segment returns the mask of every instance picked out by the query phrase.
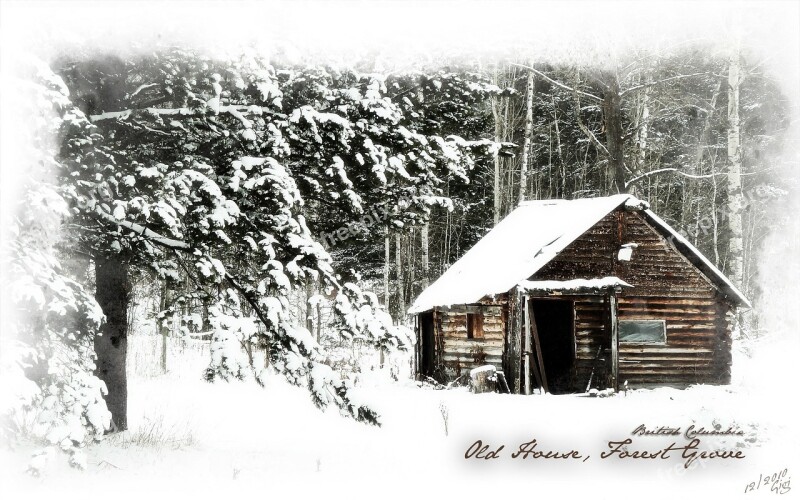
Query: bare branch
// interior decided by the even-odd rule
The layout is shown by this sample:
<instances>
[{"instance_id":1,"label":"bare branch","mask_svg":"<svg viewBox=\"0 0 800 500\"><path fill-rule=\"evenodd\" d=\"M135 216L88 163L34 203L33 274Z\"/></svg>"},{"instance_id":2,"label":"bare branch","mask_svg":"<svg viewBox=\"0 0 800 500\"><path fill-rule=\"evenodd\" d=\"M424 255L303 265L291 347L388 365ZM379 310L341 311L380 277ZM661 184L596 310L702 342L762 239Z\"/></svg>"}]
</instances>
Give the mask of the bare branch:
<instances>
[{"instance_id":1,"label":"bare branch","mask_svg":"<svg viewBox=\"0 0 800 500\"><path fill-rule=\"evenodd\" d=\"M270 328L273 324L268 318L262 310L258 301L258 300L251 295L251 289L248 288L239 283L232 274L226 271L225 275L225 279L230 283L232 287L240 293L245 300L251 307L258 317L259 319L266 328Z\"/></svg>"},{"instance_id":2,"label":"bare branch","mask_svg":"<svg viewBox=\"0 0 800 500\"><path fill-rule=\"evenodd\" d=\"M239 120L246 129L252 129L252 123L239 111L234 108L230 108L228 111L232 116Z\"/></svg>"},{"instance_id":3,"label":"bare branch","mask_svg":"<svg viewBox=\"0 0 800 500\"><path fill-rule=\"evenodd\" d=\"M147 126L147 125L137 120L132 120L132 123L151 133L167 136L168 136L172 135L167 132L161 130L157 130Z\"/></svg>"},{"instance_id":4,"label":"bare branch","mask_svg":"<svg viewBox=\"0 0 800 500\"><path fill-rule=\"evenodd\" d=\"M585 96L598 102L603 102L603 99L590 93L584 92L568 86L549 77L545 74L529 66L516 63L510 63L513 65L521 67L529 70L535 73L554 85L565 90Z\"/></svg>"},{"instance_id":5,"label":"bare branch","mask_svg":"<svg viewBox=\"0 0 800 500\"><path fill-rule=\"evenodd\" d=\"M194 109L185 107L179 108L162 108L148 107L150 108L133 109L92 115L88 118L94 123L106 120L114 120L118 119L125 120L132 116L143 115L150 114L148 115L167 116L177 118L187 118L205 116L210 114L210 110L200 109ZM245 114L266 114L286 119L286 115L274 111L266 107L234 105L224 105L219 107L219 113L227 113L241 120Z\"/></svg>"},{"instance_id":6,"label":"bare branch","mask_svg":"<svg viewBox=\"0 0 800 500\"><path fill-rule=\"evenodd\" d=\"M394 100L407 94L417 90L417 89L421 87L421 84L417 84L410 88L392 96L391 95L389 99Z\"/></svg>"},{"instance_id":7,"label":"bare branch","mask_svg":"<svg viewBox=\"0 0 800 500\"><path fill-rule=\"evenodd\" d=\"M667 78L660 80L639 85L626 89L620 92L620 96L623 96L629 93L646 88L664 83L671 81L697 76L705 75L709 75L711 73L705 72L692 73L694 74L679 75Z\"/></svg>"},{"instance_id":8,"label":"bare branch","mask_svg":"<svg viewBox=\"0 0 800 500\"><path fill-rule=\"evenodd\" d=\"M575 102L575 114L577 123L579 127L590 140L596 148L604 154L608 156L609 152L605 145L600 141L597 138L591 130L584 124L580 118L580 108L581 110L580 102L577 91L573 90L573 94Z\"/></svg>"},{"instance_id":9,"label":"bare branch","mask_svg":"<svg viewBox=\"0 0 800 500\"><path fill-rule=\"evenodd\" d=\"M689 174L681 171L676 168L669 167L671 168L663 168L644 173L624 183L626 188L635 183L636 183L645 178L662 173L669 172L673 172L688 178L697 179L704 179L727 174L726 172L722 172L711 174L699 175Z\"/></svg>"},{"instance_id":10,"label":"bare branch","mask_svg":"<svg viewBox=\"0 0 800 500\"><path fill-rule=\"evenodd\" d=\"M96 211L100 217L107 221L129 230L146 238L151 241L168 248L180 250L190 250L191 248L188 244L182 241L163 236L156 232L149 229L142 225L129 221L123 220L119 220L111 215L102 210Z\"/></svg>"},{"instance_id":11,"label":"bare branch","mask_svg":"<svg viewBox=\"0 0 800 500\"><path fill-rule=\"evenodd\" d=\"M154 87L159 85L156 83L152 83L148 84L144 84L139 86L133 93L126 97L130 99L134 97L142 91L146 89Z\"/></svg>"}]
</instances>

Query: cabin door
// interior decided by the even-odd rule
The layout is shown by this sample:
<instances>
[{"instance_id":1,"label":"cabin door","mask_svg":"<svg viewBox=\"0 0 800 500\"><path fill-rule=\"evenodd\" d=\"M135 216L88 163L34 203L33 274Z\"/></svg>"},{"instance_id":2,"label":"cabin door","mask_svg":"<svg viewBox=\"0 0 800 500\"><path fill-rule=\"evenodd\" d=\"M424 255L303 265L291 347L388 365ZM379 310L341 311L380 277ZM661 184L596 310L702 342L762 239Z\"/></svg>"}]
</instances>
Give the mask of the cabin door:
<instances>
[{"instance_id":1,"label":"cabin door","mask_svg":"<svg viewBox=\"0 0 800 500\"><path fill-rule=\"evenodd\" d=\"M419 371L421 375L432 376L434 371L435 356L434 320L432 311L419 314L419 334L420 350Z\"/></svg>"},{"instance_id":2,"label":"cabin door","mask_svg":"<svg viewBox=\"0 0 800 500\"><path fill-rule=\"evenodd\" d=\"M534 299L530 301L541 348L541 356L544 366L544 375L549 392L556 394L572 392L572 377L575 358L574 313L574 302L570 300L548 299ZM533 358L537 360L535 344L532 344Z\"/></svg>"}]
</instances>

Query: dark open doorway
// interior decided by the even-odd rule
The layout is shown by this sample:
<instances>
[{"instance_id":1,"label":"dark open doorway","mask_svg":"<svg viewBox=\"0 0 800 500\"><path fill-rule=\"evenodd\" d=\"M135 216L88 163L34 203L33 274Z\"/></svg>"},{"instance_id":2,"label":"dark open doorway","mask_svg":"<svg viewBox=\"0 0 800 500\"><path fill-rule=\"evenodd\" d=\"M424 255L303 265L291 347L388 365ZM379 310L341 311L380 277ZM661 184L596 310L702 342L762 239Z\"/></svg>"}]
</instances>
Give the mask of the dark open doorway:
<instances>
[{"instance_id":1,"label":"dark open doorway","mask_svg":"<svg viewBox=\"0 0 800 500\"><path fill-rule=\"evenodd\" d=\"M432 311L419 314L419 322L420 362L419 370L422 375L427 376L432 376L434 371L434 362L435 364L434 351L435 348L434 343L434 320Z\"/></svg>"},{"instance_id":2,"label":"dark open doorway","mask_svg":"<svg viewBox=\"0 0 800 500\"><path fill-rule=\"evenodd\" d=\"M573 392L573 369L575 357L574 318L574 301L558 299L533 299L531 304L541 347L544 366L544 371L549 391L555 394Z\"/></svg>"}]
</instances>

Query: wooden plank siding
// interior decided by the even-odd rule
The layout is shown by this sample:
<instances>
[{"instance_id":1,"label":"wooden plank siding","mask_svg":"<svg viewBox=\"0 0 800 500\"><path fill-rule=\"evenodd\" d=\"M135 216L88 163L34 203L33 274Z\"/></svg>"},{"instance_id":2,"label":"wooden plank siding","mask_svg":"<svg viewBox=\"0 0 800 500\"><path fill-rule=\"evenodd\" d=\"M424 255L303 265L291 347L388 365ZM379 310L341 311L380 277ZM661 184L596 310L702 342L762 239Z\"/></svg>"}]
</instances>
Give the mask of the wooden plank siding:
<instances>
[{"instance_id":1,"label":"wooden plank siding","mask_svg":"<svg viewBox=\"0 0 800 500\"><path fill-rule=\"evenodd\" d=\"M483 318L483 338L467 339L467 322L465 306L455 307L449 309L437 308L437 334L440 339L441 353L440 363L445 380L452 380L467 373L473 368L488 364L494 365L498 370L502 370L505 340L506 323L505 318L505 296L496 300L484 300L479 304L468 306L470 312L479 311Z\"/></svg>"},{"instance_id":2,"label":"wooden plank siding","mask_svg":"<svg viewBox=\"0 0 800 500\"><path fill-rule=\"evenodd\" d=\"M579 278L596 278L612 275L616 252L618 248L616 232L616 215L612 213L602 219L585 233L570 244L557 256L540 269L531 279L542 280L567 280Z\"/></svg>"},{"instance_id":3,"label":"wooden plank siding","mask_svg":"<svg viewBox=\"0 0 800 500\"><path fill-rule=\"evenodd\" d=\"M611 357L611 344L609 308L607 298L598 296L585 296L583 297L574 297L575 303L575 340L576 344L575 355L575 385L572 390L584 391L591 377L593 387L605 388L610 379Z\"/></svg>"},{"instance_id":4,"label":"wooden plank siding","mask_svg":"<svg viewBox=\"0 0 800 500\"><path fill-rule=\"evenodd\" d=\"M623 291L619 303L619 320L654 319L664 320L666 325L666 341L664 345L654 344L621 343L620 348L620 380L635 386L666 385L682 386L694 383L724 384L730 382L730 339L732 324L732 307L719 293L706 277L636 212L625 212L624 243L637 242L631 261L620 263L619 276L632 285L632 289Z\"/></svg>"},{"instance_id":5,"label":"wooden plank siding","mask_svg":"<svg viewBox=\"0 0 800 500\"><path fill-rule=\"evenodd\" d=\"M666 325L666 344L621 343L619 350L619 382L628 381L630 387L657 385L684 386L693 383L730 383L730 339L734 313L733 306L723 298L705 276L637 213L619 209L605 217L530 278L540 280L560 280L617 276L634 286L621 292L618 303L618 317L620 321L662 319ZM608 321L607 299L600 297L568 297L575 300L576 335L575 390L583 390L594 367L594 381L609 382L611 354ZM626 262L617 262L617 254L620 244L637 243L632 259ZM596 362L598 349L601 348L601 363Z\"/></svg>"}]
</instances>

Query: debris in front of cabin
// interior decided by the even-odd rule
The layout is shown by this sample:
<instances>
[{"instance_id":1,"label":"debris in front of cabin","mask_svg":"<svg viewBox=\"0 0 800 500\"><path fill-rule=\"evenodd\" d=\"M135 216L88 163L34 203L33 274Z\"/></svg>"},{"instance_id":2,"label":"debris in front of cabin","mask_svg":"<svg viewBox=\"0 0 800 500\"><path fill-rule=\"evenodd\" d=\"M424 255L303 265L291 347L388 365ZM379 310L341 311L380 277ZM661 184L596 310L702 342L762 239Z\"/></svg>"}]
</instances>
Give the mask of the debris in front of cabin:
<instances>
[{"instance_id":1,"label":"debris in front of cabin","mask_svg":"<svg viewBox=\"0 0 800 500\"><path fill-rule=\"evenodd\" d=\"M481 393L494 392L496 391L496 383L497 379L496 374L496 368L492 365L484 365L472 369L469 374L470 380L470 391L477 394Z\"/></svg>"},{"instance_id":2,"label":"debris in front of cabin","mask_svg":"<svg viewBox=\"0 0 800 500\"><path fill-rule=\"evenodd\" d=\"M608 388L606 389L600 390L593 388L587 392L589 397L597 397L602 398L614 396L616 391L612 388Z\"/></svg>"}]
</instances>

